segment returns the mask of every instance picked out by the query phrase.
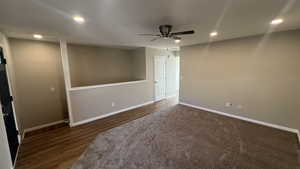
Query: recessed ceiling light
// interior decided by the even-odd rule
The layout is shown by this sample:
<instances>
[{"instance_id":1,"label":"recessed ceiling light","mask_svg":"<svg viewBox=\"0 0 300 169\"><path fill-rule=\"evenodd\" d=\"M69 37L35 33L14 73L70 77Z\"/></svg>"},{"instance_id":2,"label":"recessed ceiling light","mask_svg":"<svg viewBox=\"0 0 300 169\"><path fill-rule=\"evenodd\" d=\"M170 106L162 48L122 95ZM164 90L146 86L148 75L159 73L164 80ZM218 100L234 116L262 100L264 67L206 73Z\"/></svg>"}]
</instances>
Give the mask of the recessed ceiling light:
<instances>
[{"instance_id":1,"label":"recessed ceiling light","mask_svg":"<svg viewBox=\"0 0 300 169\"><path fill-rule=\"evenodd\" d=\"M275 19L271 21L272 26L273 25L277 25L283 23L283 19Z\"/></svg>"},{"instance_id":2,"label":"recessed ceiling light","mask_svg":"<svg viewBox=\"0 0 300 169\"><path fill-rule=\"evenodd\" d=\"M211 32L210 35L212 37L214 37L218 35L218 32Z\"/></svg>"},{"instance_id":3,"label":"recessed ceiling light","mask_svg":"<svg viewBox=\"0 0 300 169\"><path fill-rule=\"evenodd\" d=\"M43 37L43 36L39 34L35 34L32 36L36 39L42 39Z\"/></svg>"},{"instance_id":4,"label":"recessed ceiling light","mask_svg":"<svg viewBox=\"0 0 300 169\"><path fill-rule=\"evenodd\" d=\"M74 16L73 19L74 21L80 24L84 23L85 21L85 19L83 17L79 16Z\"/></svg>"}]
</instances>

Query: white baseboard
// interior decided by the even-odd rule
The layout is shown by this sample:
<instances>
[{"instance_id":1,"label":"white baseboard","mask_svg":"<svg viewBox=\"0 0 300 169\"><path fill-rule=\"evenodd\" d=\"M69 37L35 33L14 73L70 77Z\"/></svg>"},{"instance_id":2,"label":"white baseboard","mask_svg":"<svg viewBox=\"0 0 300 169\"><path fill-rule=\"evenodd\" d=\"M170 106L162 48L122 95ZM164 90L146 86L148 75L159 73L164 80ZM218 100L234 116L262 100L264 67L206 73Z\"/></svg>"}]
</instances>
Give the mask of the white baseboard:
<instances>
[{"instance_id":1,"label":"white baseboard","mask_svg":"<svg viewBox=\"0 0 300 169\"><path fill-rule=\"evenodd\" d=\"M24 138L25 138L25 131L23 131L21 138L21 140L20 145L22 143Z\"/></svg>"},{"instance_id":2,"label":"white baseboard","mask_svg":"<svg viewBox=\"0 0 300 169\"><path fill-rule=\"evenodd\" d=\"M182 102L179 102L179 104L190 107L197 109L204 110L209 112L214 113L225 116L242 120L258 124L274 128L281 130L287 131L289 132L296 133L298 137L298 141L300 142L300 139L299 130L291 128L284 126L274 124L261 121L252 119L249 118L236 115L230 114L215 110L194 105Z\"/></svg>"},{"instance_id":3,"label":"white baseboard","mask_svg":"<svg viewBox=\"0 0 300 169\"><path fill-rule=\"evenodd\" d=\"M124 112L130 110L141 107L147 105L154 103L153 101L149 101L139 105L133 106L127 108L112 112L102 115L95 117L80 121L74 123L70 123L70 126L73 127L87 123L97 120L105 118L116 114Z\"/></svg>"},{"instance_id":4,"label":"white baseboard","mask_svg":"<svg viewBox=\"0 0 300 169\"><path fill-rule=\"evenodd\" d=\"M41 125L30 128L24 129L23 134L23 139L25 134L25 133L40 129L51 126L62 123L66 123L66 120L61 120L54 122Z\"/></svg>"}]
</instances>

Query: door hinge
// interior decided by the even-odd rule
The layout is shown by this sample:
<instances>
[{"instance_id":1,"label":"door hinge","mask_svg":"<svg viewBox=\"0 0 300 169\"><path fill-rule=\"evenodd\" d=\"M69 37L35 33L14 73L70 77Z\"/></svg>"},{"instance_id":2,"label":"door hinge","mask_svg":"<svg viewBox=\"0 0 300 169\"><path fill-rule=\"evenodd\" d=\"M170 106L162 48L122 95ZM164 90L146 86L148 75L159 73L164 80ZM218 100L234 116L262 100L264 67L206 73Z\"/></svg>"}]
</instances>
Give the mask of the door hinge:
<instances>
[{"instance_id":1,"label":"door hinge","mask_svg":"<svg viewBox=\"0 0 300 169\"><path fill-rule=\"evenodd\" d=\"M19 130L16 130L16 134L19 135L20 135L20 134Z\"/></svg>"},{"instance_id":2,"label":"door hinge","mask_svg":"<svg viewBox=\"0 0 300 169\"><path fill-rule=\"evenodd\" d=\"M1 58L1 64L7 64L7 62L5 58Z\"/></svg>"},{"instance_id":3,"label":"door hinge","mask_svg":"<svg viewBox=\"0 0 300 169\"><path fill-rule=\"evenodd\" d=\"M13 96L10 96L10 102L14 101L13 100Z\"/></svg>"}]
</instances>

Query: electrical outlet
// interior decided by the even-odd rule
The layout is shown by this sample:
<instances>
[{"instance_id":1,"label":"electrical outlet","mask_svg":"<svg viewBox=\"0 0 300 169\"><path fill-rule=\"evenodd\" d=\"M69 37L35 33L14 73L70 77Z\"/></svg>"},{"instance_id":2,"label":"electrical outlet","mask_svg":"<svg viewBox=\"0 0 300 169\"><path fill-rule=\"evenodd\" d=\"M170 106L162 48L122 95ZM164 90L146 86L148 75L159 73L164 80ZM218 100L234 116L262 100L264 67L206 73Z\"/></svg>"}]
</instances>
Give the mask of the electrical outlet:
<instances>
[{"instance_id":1,"label":"electrical outlet","mask_svg":"<svg viewBox=\"0 0 300 169\"><path fill-rule=\"evenodd\" d=\"M112 101L111 106L114 107L115 105L114 101L113 103Z\"/></svg>"},{"instance_id":2,"label":"electrical outlet","mask_svg":"<svg viewBox=\"0 0 300 169\"><path fill-rule=\"evenodd\" d=\"M227 107L231 107L232 105L232 103L228 102L226 102L225 105Z\"/></svg>"}]
</instances>

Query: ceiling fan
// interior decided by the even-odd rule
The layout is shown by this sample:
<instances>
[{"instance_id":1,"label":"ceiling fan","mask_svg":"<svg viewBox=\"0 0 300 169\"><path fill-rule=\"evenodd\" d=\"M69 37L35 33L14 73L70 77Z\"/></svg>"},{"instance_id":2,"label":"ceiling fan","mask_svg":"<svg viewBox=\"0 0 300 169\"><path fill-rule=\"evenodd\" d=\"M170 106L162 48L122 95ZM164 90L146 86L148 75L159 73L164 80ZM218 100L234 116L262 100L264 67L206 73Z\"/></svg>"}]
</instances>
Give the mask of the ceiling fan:
<instances>
[{"instance_id":1,"label":"ceiling fan","mask_svg":"<svg viewBox=\"0 0 300 169\"><path fill-rule=\"evenodd\" d=\"M181 39L180 35L187 35L194 34L195 32L194 30L178 32L172 32L172 25L160 25L159 28L160 34L140 34L138 35L145 36L150 36L155 37L150 41L154 41L161 38L166 39L174 39L175 43L180 43Z\"/></svg>"}]
</instances>

